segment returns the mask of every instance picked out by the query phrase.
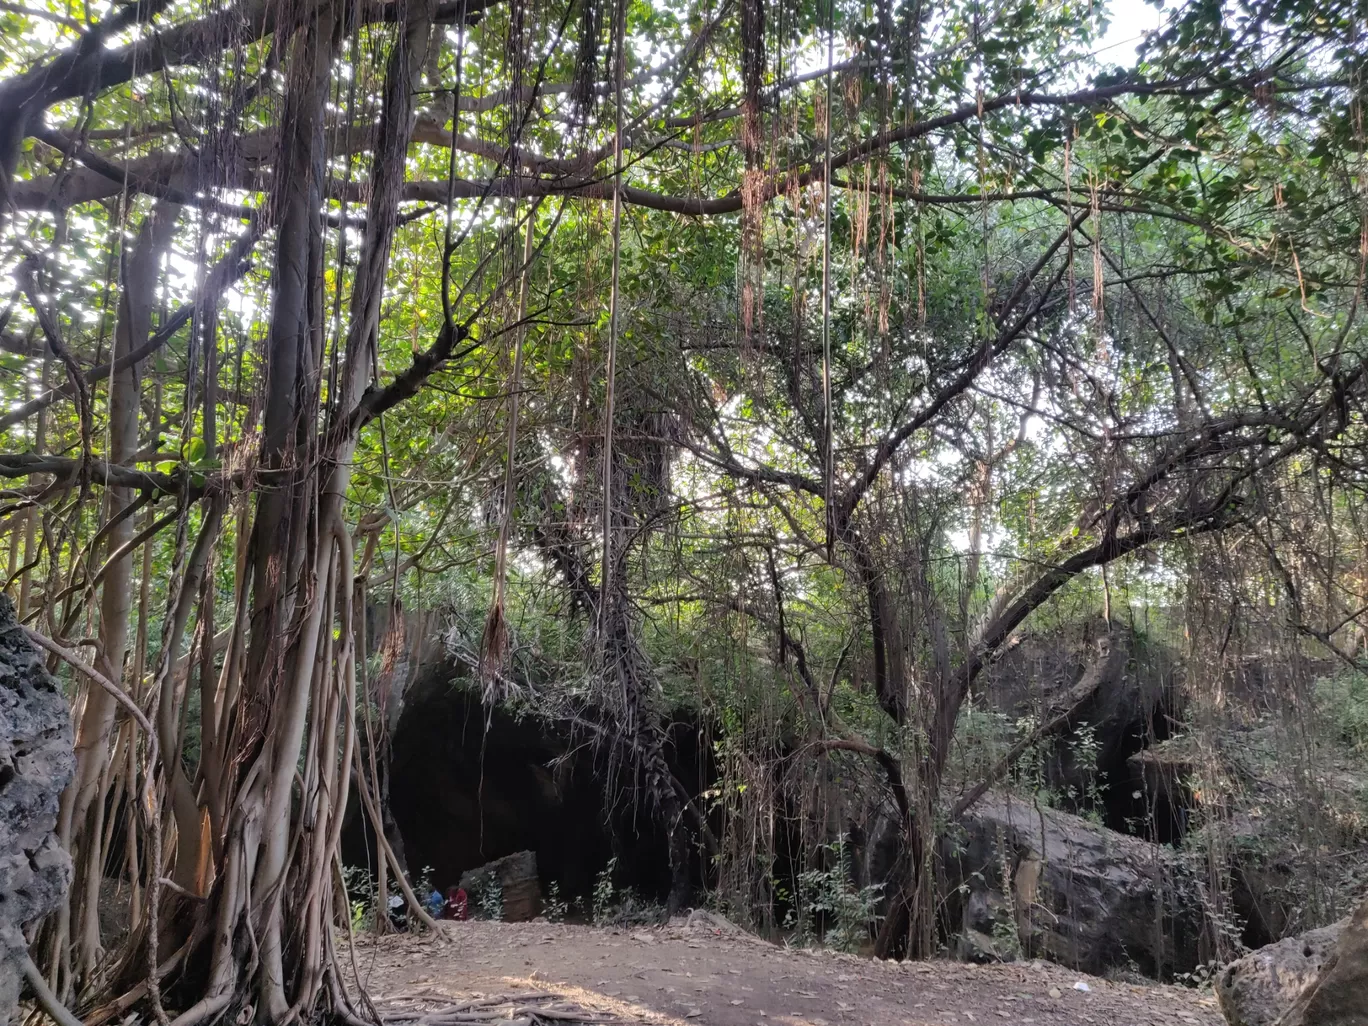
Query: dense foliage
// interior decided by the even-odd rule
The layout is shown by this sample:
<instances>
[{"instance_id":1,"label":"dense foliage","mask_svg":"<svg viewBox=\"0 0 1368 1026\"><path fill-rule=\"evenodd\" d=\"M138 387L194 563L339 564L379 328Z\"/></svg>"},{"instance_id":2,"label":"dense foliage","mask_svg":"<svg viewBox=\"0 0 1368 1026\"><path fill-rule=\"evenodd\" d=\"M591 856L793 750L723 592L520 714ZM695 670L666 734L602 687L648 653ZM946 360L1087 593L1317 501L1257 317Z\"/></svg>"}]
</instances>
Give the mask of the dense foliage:
<instances>
[{"instance_id":1,"label":"dense foliage","mask_svg":"<svg viewBox=\"0 0 1368 1026\"><path fill-rule=\"evenodd\" d=\"M903 836L879 949L918 952L933 947L935 838L983 789L949 790L957 730L981 673L1036 624L1154 609L1202 658L1266 627L1302 650L1357 665L1363 653L1366 343L1361 319L1368 227L1361 8L1349 2L1172 5L1153 34L1101 49L1108 10L1086 3L700 1L146 0L102 6L23 0L0 5L0 450L9 593L77 697L79 774L63 804L62 837L77 861L71 902L34 948L59 995L105 1022L136 1001L179 1009L183 1026L235 1009L278 1023L326 1008L350 1016L331 934L349 915L333 871L350 787L380 821L387 693L406 645L397 614L379 639L362 626L373 607L442 609L488 697L583 719L612 757L645 780L647 807L672 837L676 904L686 898L689 844L706 843L734 895L763 892L771 849L750 833L769 758L846 759L872 776ZM685 698L710 711L731 791L693 796L669 773L659 712ZM117 958L105 956L96 900L107 867L129 873L134 929ZM1017 747L981 779L986 789L1011 771ZM717 838L706 802L729 811Z\"/></svg>"}]
</instances>

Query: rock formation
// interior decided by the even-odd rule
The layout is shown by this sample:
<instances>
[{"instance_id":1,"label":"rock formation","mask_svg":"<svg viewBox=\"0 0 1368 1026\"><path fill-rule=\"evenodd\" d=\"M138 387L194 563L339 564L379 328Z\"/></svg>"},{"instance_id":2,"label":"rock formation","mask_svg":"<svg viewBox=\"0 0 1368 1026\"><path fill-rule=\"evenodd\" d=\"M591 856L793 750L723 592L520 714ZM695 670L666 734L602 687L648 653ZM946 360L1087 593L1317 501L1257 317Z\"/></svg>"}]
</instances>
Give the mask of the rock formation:
<instances>
[{"instance_id":1,"label":"rock formation","mask_svg":"<svg viewBox=\"0 0 1368 1026\"><path fill-rule=\"evenodd\" d=\"M521 851L504 857L467 872L461 876L459 886L465 889L474 904L479 905L483 897L497 893L502 919L508 922L524 922L536 918L541 912L541 895L535 852Z\"/></svg>"},{"instance_id":2,"label":"rock formation","mask_svg":"<svg viewBox=\"0 0 1368 1026\"><path fill-rule=\"evenodd\" d=\"M66 701L17 624L10 599L0 595L0 1022L12 1022L19 994L29 938L26 933L59 904L71 880L70 857L59 846L54 832L60 795L73 775L75 763L70 719Z\"/></svg>"},{"instance_id":3,"label":"rock formation","mask_svg":"<svg viewBox=\"0 0 1368 1026\"><path fill-rule=\"evenodd\" d=\"M1314 981L1335 950L1343 925L1340 923L1281 940L1261 948L1226 966L1215 979L1215 991L1223 1013L1231 1026L1275 1026L1307 987Z\"/></svg>"},{"instance_id":4,"label":"rock formation","mask_svg":"<svg viewBox=\"0 0 1368 1026\"><path fill-rule=\"evenodd\" d=\"M1353 914L1345 921L1334 950L1325 961L1315 979L1302 993L1277 1026L1364 1026L1368 1021L1368 897Z\"/></svg>"},{"instance_id":5,"label":"rock formation","mask_svg":"<svg viewBox=\"0 0 1368 1026\"><path fill-rule=\"evenodd\" d=\"M1043 957L1094 974L1133 964L1152 976L1188 970L1198 963L1197 942L1201 932L1200 899L1172 848L1124 835L1070 814L1042 808L1000 793L989 793L965 815L963 830L948 836L942 855L949 883L959 896L950 909L959 919L962 957Z\"/></svg>"}]
</instances>

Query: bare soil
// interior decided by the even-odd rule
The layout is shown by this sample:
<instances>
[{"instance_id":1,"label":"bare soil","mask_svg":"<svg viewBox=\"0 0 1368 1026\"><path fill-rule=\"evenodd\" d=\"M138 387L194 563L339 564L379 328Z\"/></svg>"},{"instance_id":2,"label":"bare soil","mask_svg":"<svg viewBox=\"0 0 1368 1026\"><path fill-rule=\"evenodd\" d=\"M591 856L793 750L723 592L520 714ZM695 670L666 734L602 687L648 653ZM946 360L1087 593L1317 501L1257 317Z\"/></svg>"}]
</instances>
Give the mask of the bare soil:
<instances>
[{"instance_id":1,"label":"bare soil","mask_svg":"<svg viewBox=\"0 0 1368 1026\"><path fill-rule=\"evenodd\" d=\"M363 984L383 1015L428 1026L443 1026L487 1015L488 1021L638 1023L689 1026L960 1026L967 1024L1039 1024L1043 1026L1218 1026L1223 1022L1210 991L1106 981L1039 961L983 966L948 961L896 963L840 954L783 948L744 934L724 922L697 919L660 928L606 929L539 922L516 924L482 922L442 923L444 939L407 934L359 941L355 953Z\"/></svg>"}]
</instances>

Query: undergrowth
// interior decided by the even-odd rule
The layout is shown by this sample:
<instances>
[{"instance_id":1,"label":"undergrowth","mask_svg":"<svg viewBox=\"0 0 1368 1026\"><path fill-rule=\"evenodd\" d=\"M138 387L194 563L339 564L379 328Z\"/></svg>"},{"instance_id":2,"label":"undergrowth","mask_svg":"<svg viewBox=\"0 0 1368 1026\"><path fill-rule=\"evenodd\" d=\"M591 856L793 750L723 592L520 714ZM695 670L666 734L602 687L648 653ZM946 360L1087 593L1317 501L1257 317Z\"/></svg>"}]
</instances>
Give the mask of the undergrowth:
<instances>
[{"instance_id":1,"label":"undergrowth","mask_svg":"<svg viewBox=\"0 0 1368 1026\"><path fill-rule=\"evenodd\" d=\"M614 856L596 878L592 894L591 917L594 926L633 926L657 924L663 921L665 912L664 905L641 897L630 887L621 887L615 884L614 877L617 867L617 860Z\"/></svg>"},{"instance_id":2,"label":"undergrowth","mask_svg":"<svg viewBox=\"0 0 1368 1026\"><path fill-rule=\"evenodd\" d=\"M872 931L881 918L878 911L884 885L876 884L858 887L854 883L852 846L847 836L842 834L833 842L822 846L826 867L804 871L797 878L796 908L790 911L786 926L794 932L794 939L801 943L817 941L827 948L853 953L869 940Z\"/></svg>"},{"instance_id":3,"label":"undergrowth","mask_svg":"<svg viewBox=\"0 0 1368 1026\"><path fill-rule=\"evenodd\" d=\"M1320 679L1315 686L1316 703L1321 716L1334 740L1347 749L1358 754L1368 754L1368 675L1346 668L1340 672Z\"/></svg>"}]
</instances>

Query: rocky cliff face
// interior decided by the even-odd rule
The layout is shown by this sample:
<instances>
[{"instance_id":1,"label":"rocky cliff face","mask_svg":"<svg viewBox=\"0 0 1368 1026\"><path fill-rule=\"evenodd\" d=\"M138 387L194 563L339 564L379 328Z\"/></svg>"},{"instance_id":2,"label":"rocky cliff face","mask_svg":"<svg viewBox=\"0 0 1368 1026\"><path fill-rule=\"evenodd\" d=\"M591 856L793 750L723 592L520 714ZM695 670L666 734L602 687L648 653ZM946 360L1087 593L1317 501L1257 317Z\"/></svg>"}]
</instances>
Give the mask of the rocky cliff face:
<instances>
[{"instance_id":1,"label":"rocky cliff face","mask_svg":"<svg viewBox=\"0 0 1368 1026\"><path fill-rule=\"evenodd\" d=\"M70 718L66 701L17 624L9 598L0 595L0 1023L12 1022L22 980L21 963L27 948L26 932L60 903L70 883L71 865L68 855L58 845L54 832L60 795L72 777L75 764Z\"/></svg>"},{"instance_id":2,"label":"rocky cliff face","mask_svg":"<svg viewBox=\"0 0 1368 1026\"><path fill-rule=\"evenodd\" d=\"M1040 747L1042 782L1056 793L1060 807L1075 814L1096 813L1110 829L1168 843L1179 839L1186 828L1186 796L1179 785L1157 790L1146 782L1146 766L1135 759L1169 737L1172 721L1183 705L1180 665L1174 652L1123 627L1111 628L1099 620L1086 622L1073 629L1033 635L1001 656L984 674L979 686L988 708L1014 722L1026 717L1044 721L1080 701L1073 689L1088 676L1094 679L1094 691L1079 703L1070 728ZM1083 730L1090 734L1089 744L1081 744Z\"/></svg>"}]
</instances>

